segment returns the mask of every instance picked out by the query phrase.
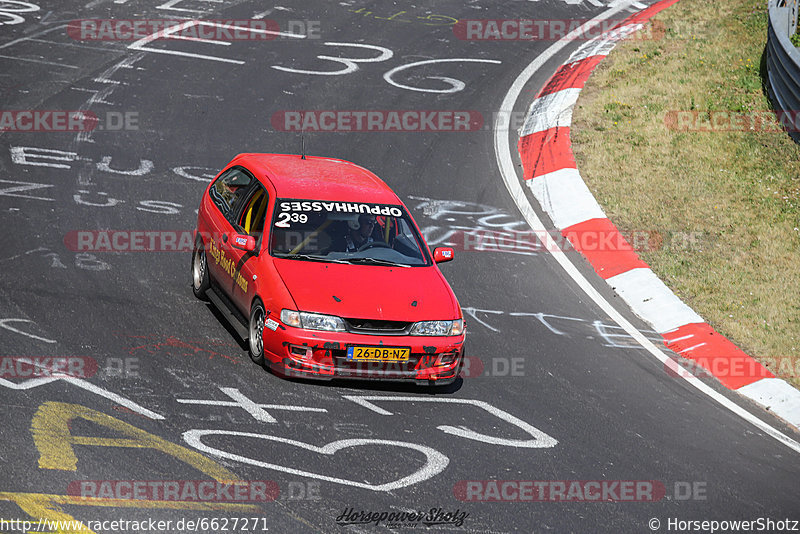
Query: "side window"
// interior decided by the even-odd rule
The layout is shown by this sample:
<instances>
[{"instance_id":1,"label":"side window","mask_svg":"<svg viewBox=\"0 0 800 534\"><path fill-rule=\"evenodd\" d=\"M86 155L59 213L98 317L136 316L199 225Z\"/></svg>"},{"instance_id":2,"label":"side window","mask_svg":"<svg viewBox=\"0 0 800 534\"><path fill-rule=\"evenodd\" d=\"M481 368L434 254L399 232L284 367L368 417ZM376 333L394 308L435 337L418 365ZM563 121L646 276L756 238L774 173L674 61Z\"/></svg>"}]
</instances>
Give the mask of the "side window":
<instances>
[{"instance_id":1,"label":"side window","mask_svg":"<svg viewBox=\"0 0 800 534\"><path fill-rule=\"evenodd\" d=\"M245 207L242 211L238 225L244 232L254 237L258 240L264 229L266 214L268 203L268 195L264 188L259 185L255 187L253 193L246 202Z\"/></svg>"},{"instance_id":2,"label":"side window","mask_svg":"<svg viewBox=\"0 0 800 534\"><path fill-rule=\"evenodd\" d=\"M230 217L234 212L234 208L245 192L252 179L250 175L239 168L232 168L219 177L212 185L209 191L210 197L220 210L227 220L231 221Z\"/></svg>"}]
</instances>

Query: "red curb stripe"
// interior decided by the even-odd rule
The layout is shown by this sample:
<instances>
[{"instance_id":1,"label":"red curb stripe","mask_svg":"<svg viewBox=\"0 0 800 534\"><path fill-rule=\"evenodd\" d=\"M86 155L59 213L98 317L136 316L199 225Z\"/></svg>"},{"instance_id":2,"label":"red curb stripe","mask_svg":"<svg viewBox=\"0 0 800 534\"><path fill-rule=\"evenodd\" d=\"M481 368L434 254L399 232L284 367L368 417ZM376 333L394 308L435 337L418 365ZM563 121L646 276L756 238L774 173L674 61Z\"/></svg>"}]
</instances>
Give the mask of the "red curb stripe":
<instances>
[{"instance_id":1,"label":"red curb stripe","mask_svg":"<svg viewBox=\"0 0 800 534\"><path fill-rule=\"evenodd\" d=\"M563 228L562 233L570 242L574 248L583 254L597 273L602 279L607 279L635 268L650 268L647 264L639 258L633 248L625 239L614 224L608 218L595 218Z\"/></svg>"},{"instance_id":2,"label":"red curb stripe","mask_svg":"<svg viewBox=\"0 0 800 534\"><path fill-rule=\"evenodd\" d=\"M555 127L523 137L518 140L518 148L523 166L523 178L526 180L565 168L577 169L571 148L570 133L570 127Z\"/></svg>"},{"instance_id":3,"label":"red curb stripe","mask_svg":"<svg viewBox=\"0 0 800 534\"><path fill-rule=\"evenodd\" d=\"M582 89L592 72L605 57L604 55L595 55L561 66L542 89L536 98L546 95L554 93L564 89L573 88Z\"/></svg>"},{"instance_id":4,"label":"red curb stripe","mask_svg":"<svg viewBox=\"0 0 800 534\"><path fill-rule=\"evenodd\" d=\"M663 335L667 347L684 357L695 361L702 367L709 370L724 385L730 389L736 389L765 378L774 378L775 375L706 323L692 323L680 327L676 330Z\"/></svg>"},{"instance_id":5,"label":"red curb stripe","mask_svg":"<svg viewBox=\"0 0 800 534\"><path fill-rule=\"evenodd\" d=\"M630 16L623 24L645 23L651 18L663 10L678 2L680 0L663 0L652 5L641 11Z\"/></svg>"}]
</instances>

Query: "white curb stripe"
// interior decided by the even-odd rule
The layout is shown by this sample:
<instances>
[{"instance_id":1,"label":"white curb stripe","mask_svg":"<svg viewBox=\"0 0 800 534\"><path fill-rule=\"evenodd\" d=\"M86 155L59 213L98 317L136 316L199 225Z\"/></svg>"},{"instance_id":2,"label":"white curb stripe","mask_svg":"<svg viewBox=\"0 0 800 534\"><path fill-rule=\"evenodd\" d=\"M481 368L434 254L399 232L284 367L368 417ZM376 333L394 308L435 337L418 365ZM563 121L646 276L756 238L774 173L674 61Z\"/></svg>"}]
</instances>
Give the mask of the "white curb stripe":
<instances>
[{"instance_id":1,"label":"white curb stripe","mask_svg":"<svg viewBox=\"0 0 800 534\"><path fill-rule=\"evenodd\" d=\"M637 1L633 1L630 5L629 7L631 8L635 8L635 10L642 10L647 8L648 6ZM612 6L618 5L617 4L619 0L614 0L607 5L610 7L614 7Z\"/></svg>"},{"instance_id":2,"label":"white curb stripe","mask_svg":"<svg viewBox=\"0 0 800 534\"><path fill-rule=\"evenodd\" d=\"M569 88L545 95L534 100L530 107L524 124L519 133L520 138L531 134L557 127L567 127L571 124L573 108L581 90L577 88Z\"/></svg>"},{"instance_id":3,"label":"white curb stripe","mask_svg":"<svg viewBox=\"0 0 800 534\"><path fill-rule=\"evenodd\" d=\"M677 297L650 269L642 268L635 268L606 280L639 317L652 324L654 330L660 334L671 331L690 323L705 323L704 319Z\"/></svg>"},{"instance_id":4,"label":"white curb stripe","mask_svg":"<svg viewBox=\"0 0 800 534\"><path fill-rule=\"evenodd\" d=\"M566 168L533 178L527 182L534 196L553 222L556 228L560 230L587 220L595 218L606 218L606 216L576 169Z\"/></svg>"},{"instance_id":5,"label":"white curb stripe","mask_svg":"<svg viewBox=\"0 0 800 534\"><path fill-rule=\"evenodd\" d=\"M797 427L800 427L800 392L784 380L776 378L765 378L735 390L740 393L760 404Z\"/></svg>"},{"instance_id":6,"label":"white curb stripe","mask_svg":"<svg viewBox=\"0 0 800 534\"><path fill-rule=\"evenodd\" d=\"M580 46L569 58L565 64L570 64L590 57L599 55L606 56L616 45L621 40L643 27L642 23L623 26L603 36L595 38Z\"/></svg>"}]
</instances>

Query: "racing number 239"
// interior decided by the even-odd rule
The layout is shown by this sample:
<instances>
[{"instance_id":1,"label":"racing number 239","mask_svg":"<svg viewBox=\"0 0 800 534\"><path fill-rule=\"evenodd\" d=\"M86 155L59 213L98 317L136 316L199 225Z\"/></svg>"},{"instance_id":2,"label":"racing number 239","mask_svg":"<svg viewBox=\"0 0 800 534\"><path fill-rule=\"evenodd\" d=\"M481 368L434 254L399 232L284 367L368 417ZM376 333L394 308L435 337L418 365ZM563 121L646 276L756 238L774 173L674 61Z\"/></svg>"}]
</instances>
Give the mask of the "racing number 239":
<instances>
[{"instance_id":1,"label":"racing number 239","mask_svg":"<svg viewBox=\"0 0 800 534\"><path fill-rule=\"evenodd\" d=\"M308 216L305 214L291 213L283 212L285 213L280 213L278 217L279 219L275 224L276 227L289 228L292 222L297 223L306 223L308 220Z\"/></svg>"}]
</instances>

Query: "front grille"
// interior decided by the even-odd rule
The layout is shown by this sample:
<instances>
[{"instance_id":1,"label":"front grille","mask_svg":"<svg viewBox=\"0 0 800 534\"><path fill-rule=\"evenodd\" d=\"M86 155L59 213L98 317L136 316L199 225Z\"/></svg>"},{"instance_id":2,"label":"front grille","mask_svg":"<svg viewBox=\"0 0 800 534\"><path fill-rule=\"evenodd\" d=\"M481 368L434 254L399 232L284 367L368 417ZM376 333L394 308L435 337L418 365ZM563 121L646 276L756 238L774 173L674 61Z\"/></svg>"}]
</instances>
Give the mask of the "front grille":
<instances>
[{"instance_id":1,"label":"front grille","mask_svg":"<svg viewBox=\"0 0 800 534\"><path fill-rule=\"evenodd\" d=\"M335 354L339 351L331 351L334 358L335 375L344 377L349 376L353 377L374 378L413 378L417 372L416 368L420 362L427 355L412 353L408 362L372 362L348 360L346 354L345 350L343 355Z\"/></svg>"},{"instance_id":2,"label":"front grille","mask_svg":"<svg viewBox=\"0 0 800 534\"><path fill-rule=\"evenodd\" d=\"M400 321L393 321L369 319L344 318L349 332L354 333L373 335L407 335L413 323Z\"/></svg>"}]
</instances>

